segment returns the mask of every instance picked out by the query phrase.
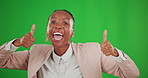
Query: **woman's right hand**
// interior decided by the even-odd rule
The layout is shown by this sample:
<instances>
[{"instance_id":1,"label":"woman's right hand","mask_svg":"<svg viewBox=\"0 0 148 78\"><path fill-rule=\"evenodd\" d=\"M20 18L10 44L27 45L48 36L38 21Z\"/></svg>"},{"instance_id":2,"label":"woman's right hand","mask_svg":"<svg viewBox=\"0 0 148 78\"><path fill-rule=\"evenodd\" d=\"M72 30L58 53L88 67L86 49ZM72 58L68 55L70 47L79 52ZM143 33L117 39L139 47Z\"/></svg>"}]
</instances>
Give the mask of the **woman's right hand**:
<instances>
[{"instance_id":1,"label":"woman's right hand","mask_svg":"<svg viewBox=\"0 0 148 78\"><path fill-rule=\"evenodd\" d=\"M22 46L26 48L30 47L30 45L31 47L33 43L34 45L35 38L33 37L36 25L34 24L33 24L30 32L23 36L23 37L16 39L13 43L14 46L18 47Z\"/></svg>"}]
</instances>

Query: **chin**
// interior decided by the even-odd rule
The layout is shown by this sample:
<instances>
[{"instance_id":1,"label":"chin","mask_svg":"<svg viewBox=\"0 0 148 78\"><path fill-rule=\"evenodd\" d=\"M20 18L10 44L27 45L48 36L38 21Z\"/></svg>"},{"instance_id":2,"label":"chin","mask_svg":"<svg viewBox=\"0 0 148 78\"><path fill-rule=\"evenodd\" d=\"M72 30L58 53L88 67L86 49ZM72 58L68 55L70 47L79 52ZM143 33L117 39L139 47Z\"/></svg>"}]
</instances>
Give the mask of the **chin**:
<instances>
[{"instance_id":1,"label":"chin","mask_svg":"<svg viewBox=\"0 0 148 78\"><path fill-rule=\"evenodd\" d=\"M71 43L67 42L52 42L52 45L55 47L62 48L62 47L67 45Z\"/></svg>"},{"instance_id":2,"label":"chin","mask_svg":"<svg viewBox=\"0 0 148 78\"><path fill-rule=\"evenodd\" d=\"M61 43L53 43L51 44L55 47L58 47L59 48L63 46Z\"/></svg>"}]
</instances>

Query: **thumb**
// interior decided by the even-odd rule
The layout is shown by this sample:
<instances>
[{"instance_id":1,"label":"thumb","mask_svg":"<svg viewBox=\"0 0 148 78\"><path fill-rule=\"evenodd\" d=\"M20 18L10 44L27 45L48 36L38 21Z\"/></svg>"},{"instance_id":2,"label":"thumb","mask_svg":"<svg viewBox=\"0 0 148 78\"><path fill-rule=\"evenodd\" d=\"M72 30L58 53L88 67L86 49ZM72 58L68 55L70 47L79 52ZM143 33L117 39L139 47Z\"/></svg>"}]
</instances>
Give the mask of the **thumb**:
<instances>
[{"instance_id":1,"label":"thumb","mask_svg":"<svg viewBox=\"0 0 148 78\"><path fill-rule=\"evenodd\" d=\"M107 30L104 30L103 37L103 41L104 43L107 39Z\"/></svg>"},{"instance_id":2,"label":"thumb","mask_svg":"<svg viewBox=\"0 0 148 78\"><path fill-rule=\"evenodd\" d=\"M36 26L37 25L33 24L31 29L30 32L33 37L34 33Z\"/></svg>"}]
</instances>

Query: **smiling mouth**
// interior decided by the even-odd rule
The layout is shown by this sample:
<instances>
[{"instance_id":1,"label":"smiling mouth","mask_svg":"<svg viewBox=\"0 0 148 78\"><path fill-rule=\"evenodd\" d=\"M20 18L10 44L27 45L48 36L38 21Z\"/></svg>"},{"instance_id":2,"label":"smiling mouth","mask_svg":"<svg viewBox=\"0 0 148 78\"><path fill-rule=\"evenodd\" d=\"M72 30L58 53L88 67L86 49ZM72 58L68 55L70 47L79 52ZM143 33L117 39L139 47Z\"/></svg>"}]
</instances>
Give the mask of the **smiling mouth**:
<instances>
[{"instance_id":1,"label":"smiling mouth","mask_svg":"<svg viewBox=\"0 0 148 78\"><path fill-rule=\"evenodd\" d=\"M61 39L65 36L61 33L57 32L52 34L54 35L53 36L54 40L63 40Z\"/></svg>"}]
</instances>

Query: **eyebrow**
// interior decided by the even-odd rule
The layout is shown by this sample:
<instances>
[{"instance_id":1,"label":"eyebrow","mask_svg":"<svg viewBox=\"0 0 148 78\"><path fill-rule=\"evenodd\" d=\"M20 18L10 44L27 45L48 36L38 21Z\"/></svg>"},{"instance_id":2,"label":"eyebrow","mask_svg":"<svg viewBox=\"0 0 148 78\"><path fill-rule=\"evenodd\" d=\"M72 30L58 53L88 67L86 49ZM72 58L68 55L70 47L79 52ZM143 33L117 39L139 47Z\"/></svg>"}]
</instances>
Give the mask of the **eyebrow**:
<instances>
[{"instance_id":1,"label":"eyebrow","mask_svg":"<svg viewBox=\"0 0 148 78\"><path fill-rule=\"evenodd\" d=\"M71 19L67 18L61 18L69 21ZM51 17L51 19L57 19L57 17Z\"/></svg>"},{"instance_id":2,"label":"eyebrow","mask_svg":"<svg viewBox=\"0 0 148 78\"><path fill-rule=\"evenodd\" d=\"M57 19L57 17L51 17L51 19Z\"/></svg>"}]
</instances>

